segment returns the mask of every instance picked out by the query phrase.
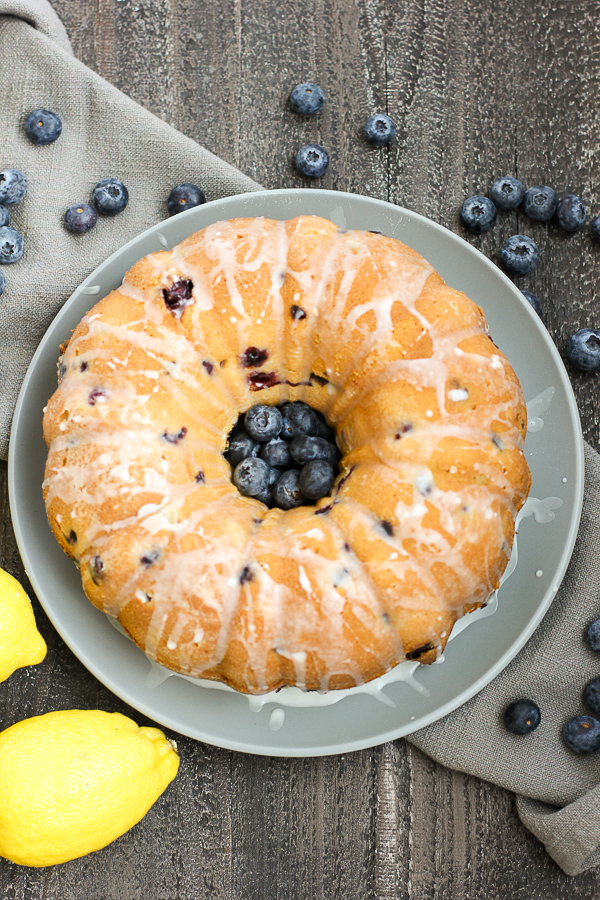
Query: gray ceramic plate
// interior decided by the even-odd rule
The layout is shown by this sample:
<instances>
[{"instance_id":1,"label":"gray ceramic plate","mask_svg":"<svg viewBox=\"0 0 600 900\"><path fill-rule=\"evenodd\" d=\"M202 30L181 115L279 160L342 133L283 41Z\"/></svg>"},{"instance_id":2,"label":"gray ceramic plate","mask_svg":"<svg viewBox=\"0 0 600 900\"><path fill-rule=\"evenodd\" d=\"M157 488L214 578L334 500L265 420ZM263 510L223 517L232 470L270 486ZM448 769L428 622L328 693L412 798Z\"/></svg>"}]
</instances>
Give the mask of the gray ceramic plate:
<instances>
[{"instance_id":1,"label":"gray ceramic plate","mask_svg":"<svg viewBox=\"0 0 600 900\"><path fill-rule=\"evenodd\" d=\"M13 422L9 463L9 487L13 522L26 571L43 606L58 632L86 667L112 691L143 714L173 730L214 745L266 755L307 756L353 751L405 735L442 717L478 692L509 663L537 626L551 602L566 569L576 537L583 493L583 444L576 405L563 364L543 325L507 277L478 251L451 232L418 215L384 202L360 196L317 190L284 190L248 194L210 203L167 220L134 239L92 273L65 304L39 346L23 385ZM148 687L149 661L85 599L77 571L57 545L47 523L41 490L46 452L42 436L42 409L55 387L58 348L85 313L101 297L119 285L126 270L142 255L176 244L191 233L217 220L241 216L263 216L284 219L301 214L317 214L331 219L341 227L377 230L403 240L430 260L449 284L464 291L485 310L495 342L508 355L520 378L528 401L554 387L554 396L546 412L541 413L542 429L528 435L525 451L533 473L532 497L560 499L549 504L556 512L552 522L538 523L543 514L524 519L519 534L519 565L501 588L496 614L474 622L448 644L442 664L418 668L418 680L428 693L419 693L404 681L390 685L384 690L394 705L385 705L368 695L349 696L334 705L318 708L286 708L285 715L272 716L272 706L253 712L246 698L229 691L208 690L174 676L155 687Z\"/></svg>"}]
</instances>

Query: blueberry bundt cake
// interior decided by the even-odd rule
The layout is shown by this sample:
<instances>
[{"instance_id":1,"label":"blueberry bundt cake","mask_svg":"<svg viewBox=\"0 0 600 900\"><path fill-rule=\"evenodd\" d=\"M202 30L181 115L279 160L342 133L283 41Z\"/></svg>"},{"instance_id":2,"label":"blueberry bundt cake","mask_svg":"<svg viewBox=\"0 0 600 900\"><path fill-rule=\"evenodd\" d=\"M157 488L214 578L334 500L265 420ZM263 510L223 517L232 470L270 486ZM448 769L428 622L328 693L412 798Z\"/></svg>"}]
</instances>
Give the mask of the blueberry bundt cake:
<instances>
[{"instance_id":1,"label":"blueberry bundt cake","mask_svg":"<svg viewBox=\"0 0 600 900\"><path fill-rule=\"evenodd\" d=\"M101 300L80 322L59 360L59 385L45 410L44 433L49 449L43 493L51 527L62 548L79 565L84 591L95 606L117 619L136 644L152 659L178 673L221 681L242 692L261 693L289 684L309 690L343 689L371 680L407 658L430 664L441 654L456 618L486 603L498 585L511 551L515 517L529 491L530 475L522 450L527 414L520 385L508 361L490 339L482 310L463 294L447 286L424 258L395 239L371 232L341 230L325 219L303 216L286 222L257 218L216 222L170 250L150 254L131 268L120 287ZM307 478L305 470L317 461L320 474Z\"/></svg>"}]
</instances>

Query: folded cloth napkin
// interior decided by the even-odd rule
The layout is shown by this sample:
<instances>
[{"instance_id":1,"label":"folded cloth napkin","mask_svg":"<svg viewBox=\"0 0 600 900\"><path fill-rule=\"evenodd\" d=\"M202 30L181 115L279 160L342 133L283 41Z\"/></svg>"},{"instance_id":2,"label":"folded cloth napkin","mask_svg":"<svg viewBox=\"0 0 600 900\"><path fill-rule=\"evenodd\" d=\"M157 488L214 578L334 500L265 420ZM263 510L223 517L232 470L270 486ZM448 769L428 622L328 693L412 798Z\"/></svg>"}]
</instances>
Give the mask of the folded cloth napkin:
<instances>
[{"instance_id":1,"label":"folded cloth napkin","mask_svg":"<svg viewBox=\"0 0 600 900\"><path fill-rule=\"evenodd\" d=\"M20 168L30 181L28 195L20 204L10 207L11 223L26 236L27 248L23 261L4 268L8 285L0 303L0 341L3 365L0 370L0 439L2 455L6 457L10 422L16 397L32 353L57 311L74 289L100 262L138 233L166 216L165 200L171 188L179 182L197 182L211 199L251 190L260 190L260 186L147 112L73 58L65 30L47 0L0 0L0 50L5 80L0 117L3 151L0 168ZM582 686L600 674L600 658L587 647L582 636L588 622L600 616L598 538L600 519L600 456L586 446L586 492L580 532L567 576L547 615L526 646L500 676L466 704L443 719L411 735L409 740L443 764L494 782L517 793L517 808L523 822L536 834L565 872L572 875L600 862L600 754L589 758L575 756L561 741L563 722L582 711ZM101 219L93 232L78 238L66 232L61 221L66 206L88 200L94 183L112 174L123 179L132 197L126 210L113 219ZM539 702L543 719L537 730L524 738L506 732L500 717L507 703L524 695ZM61 116L64 132L55 144L36 148L23 134L23 119L33 108L50 108Z\"/></svg>"}]
</instances>

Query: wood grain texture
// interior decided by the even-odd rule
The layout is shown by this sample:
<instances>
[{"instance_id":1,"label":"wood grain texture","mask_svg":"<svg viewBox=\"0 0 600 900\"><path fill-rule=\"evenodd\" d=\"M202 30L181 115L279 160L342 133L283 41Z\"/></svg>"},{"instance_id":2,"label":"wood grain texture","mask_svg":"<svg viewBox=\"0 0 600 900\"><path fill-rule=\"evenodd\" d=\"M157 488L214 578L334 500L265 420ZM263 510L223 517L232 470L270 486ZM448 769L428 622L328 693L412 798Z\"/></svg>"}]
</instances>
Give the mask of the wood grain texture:
<instances>
[{"instance_id":1,"label":"wood grain texture","mask_svg":"<svg viewBox=\"0 0 600 900\"><path fill-rule=\"evenodd\" d=\"M413 209L454 230L494 260L506 236L522 231L538 241L542 260L533 274L515 283L540 295L549 332L562 353L569 335L580 326L600 324L596 287L600 270L600 249L588 232L566 236L553 224L533 223L517 212L500 214L497 226L485 236L469 236L460 227L457 210L465 196L486 191L495 176L514 173L527 185L549 183L559 191L581 193L593 217L600 212L600 183L596 155L600 140L600 118L595 114L600 85L600 22L594 0L308 0L275 4L268 0L52 0L67 28L77 57L158 116L268 187L324 187L373 196ZM575 900L600 896L600 869L572 879L562 873L516 816L512 794L477 779L444 769L402 740L369 750L318 760L285 760L246 756L177 737L182 766L178 777L140 824L103 851L55 868L32 870L0 860L0 897L10 900L183 900L490 900ZM142 718L97 682L64 645L34 599L38 624L49 645L45 663L16 673L0 687L0 727L54 709L81 707L123 711L139 722ZM600 448L600 382L570 370L587 440ZM27 584L10 524L5 464L0 464L0 565ZM323 142L332 157L328 174L315 185L295 172L294 153L307 141ZM315 117L294 116L287 102L292 86L307 79L320 83L328 100ZM363 122L374 111L387 111L397 122L397 139L389 149L375 150L362 137Z\"/></svg>"}]
</instances>

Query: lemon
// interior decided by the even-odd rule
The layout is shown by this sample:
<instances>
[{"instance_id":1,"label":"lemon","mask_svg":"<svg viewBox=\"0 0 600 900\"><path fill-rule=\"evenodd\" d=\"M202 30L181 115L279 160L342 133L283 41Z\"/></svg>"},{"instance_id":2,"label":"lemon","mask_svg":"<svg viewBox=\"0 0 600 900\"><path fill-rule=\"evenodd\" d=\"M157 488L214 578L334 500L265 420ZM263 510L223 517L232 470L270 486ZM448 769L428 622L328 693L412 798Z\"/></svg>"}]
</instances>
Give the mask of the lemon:
<instances>
[{"instance_id":1,"label":"lemon","mask_svg":"<svg viewBox=\"0 0 600 900\"><path fill-rule=\"evenodd\" d=\"M180 761L174 746L160 730L152 727L140 727L125 715L97 710L67 710L52 712L18 722L0 733L0 855L18 864L37 867L65 862L102 848L127 831L142 818L176 775Z\"/></svg>"},{"instance_id":2,"label":"lemon","mask_svg":"<svg viewBox=\"0 0 600 900\"><path fill-rule=\"evenodd\" d=\"M37 629L33 612L29 598L18 581L5 571L0 568L0 682L4 681L18 668L39 663L45 658L47 647Z\"/></svg>"}]
</instances>

